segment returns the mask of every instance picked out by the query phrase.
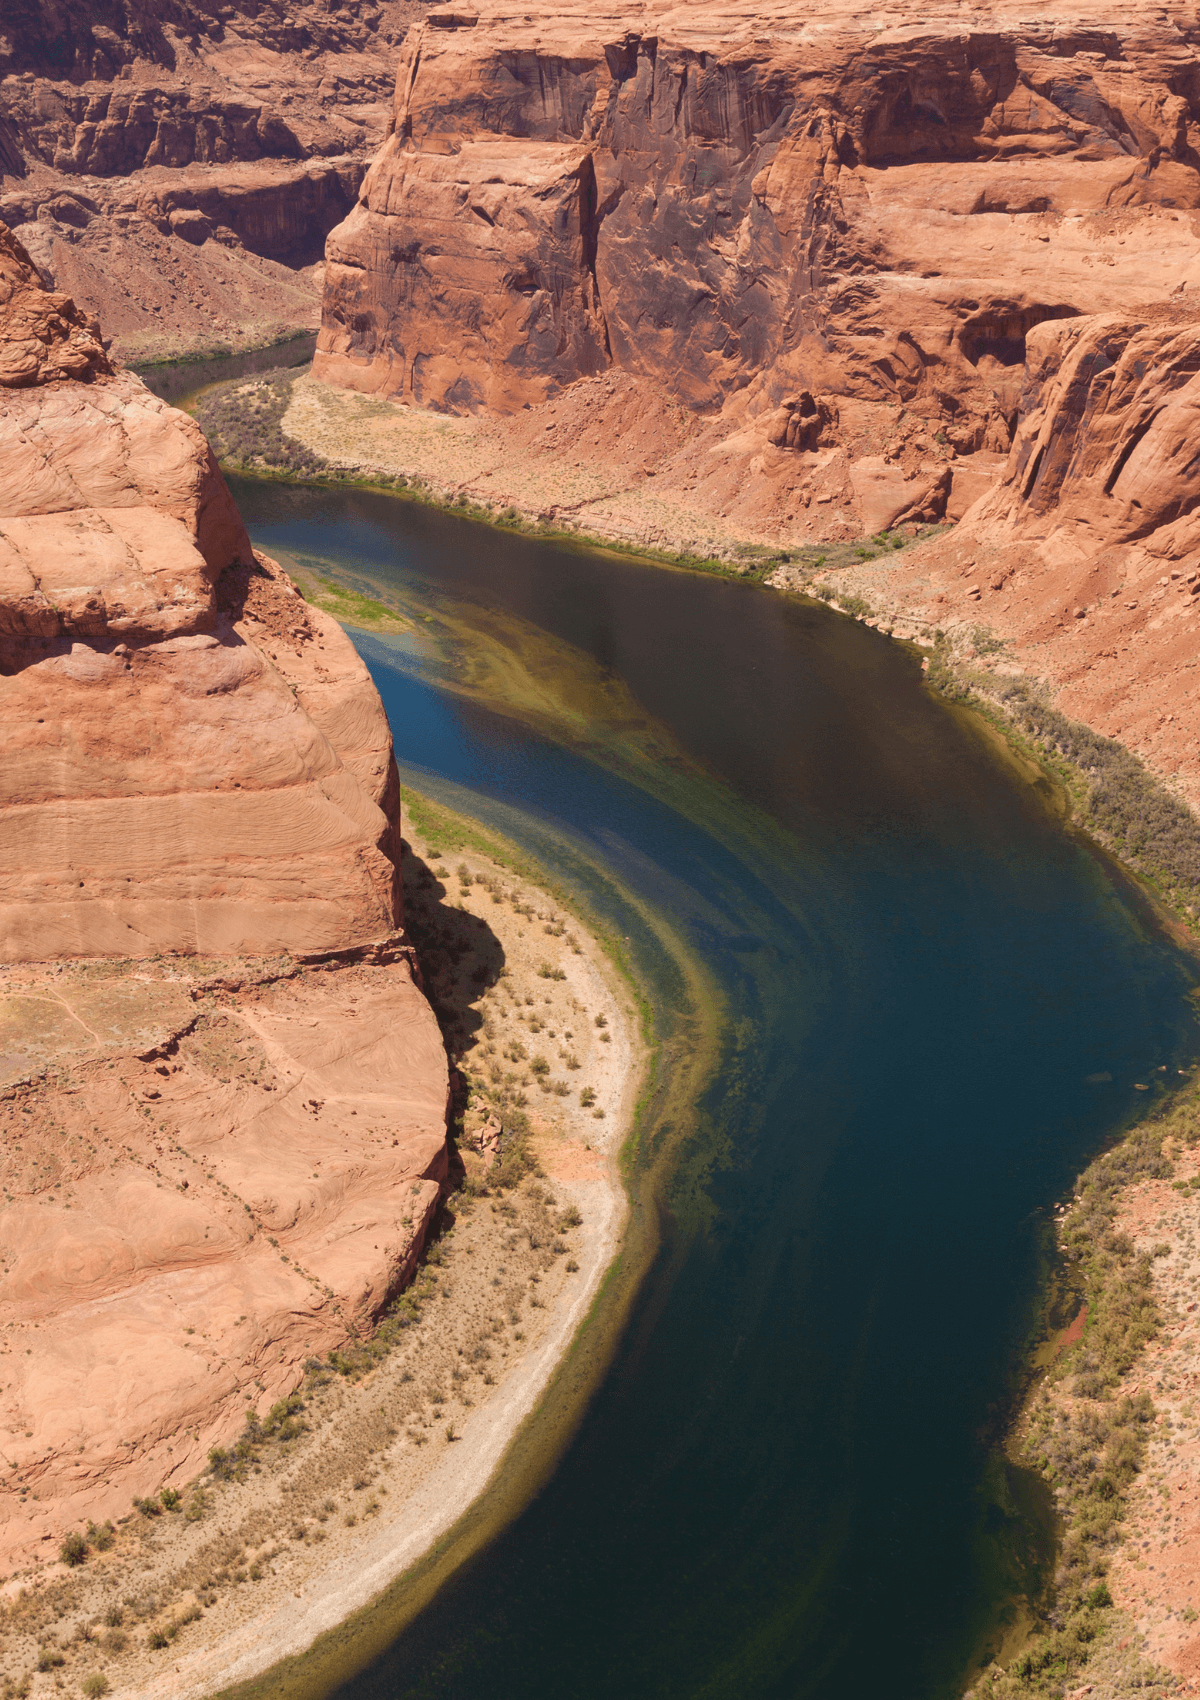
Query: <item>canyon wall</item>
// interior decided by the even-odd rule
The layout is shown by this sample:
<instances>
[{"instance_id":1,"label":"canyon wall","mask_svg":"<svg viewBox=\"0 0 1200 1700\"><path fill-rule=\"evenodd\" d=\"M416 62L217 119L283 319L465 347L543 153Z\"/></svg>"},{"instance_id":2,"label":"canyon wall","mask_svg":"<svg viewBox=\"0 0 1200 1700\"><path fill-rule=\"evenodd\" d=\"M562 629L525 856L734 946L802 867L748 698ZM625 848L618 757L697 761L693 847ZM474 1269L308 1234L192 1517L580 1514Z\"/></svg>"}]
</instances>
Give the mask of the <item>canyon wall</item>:
<instances>
[{"instance_id":1,"label":"canyon wall","mask_svg":"<svg viewBox=\"0 0 1200 1700\"><path fill-rule=\"evenodd\" d=\"M994 5L965 22L958 6L864 15L842 6L631 5L613 13L574 5L517 12L494 4L432 11L404 45L391 130L348 219L330 236L319 371L332 379L455 410L538 401L607 363L660 382L696 410L758 417L802 390L905 408L940 424L955 452L1007 451L1015 421L1026 332L1041 321L1156 302L1186 281L1195 259L1189 212L1199 204L1195 46L1186 24L1110 8L1085 23L1060 4L1031 22ZM1120 253L1128 227L1144 232L1135 252ZM1155 267L1143 265L1145 240L1155 242Z\"/></svg>"},{"instance_id":2,"label":"canyon wall","mask_svg":"<svg viewBox=\"0 0 1200 1700\"><path fill-rule=\"evenodd\" d=\"M352 205L367 161L385 133L396 53L411 19L424 13L420 0L389 0L361 9L205 0L62 0L52 7L15 0L0 20L0 217L16 230L48 284L88 303L126 358L155 358L210 346L251 345L316 322L324 236Z\"/></svg>"},{"instance_id":3,"label":"canyon wall","mask_svg":"<svg viewBox=\"0 0 1200 1700\"><path fill-rule=\"evenodd\" d=\"M855 587L876 598L882 590L898 612L949 631L991 633L1005 641L1004 671L1033 673L1053 683L1062 709L1138 751L1156 771L1171 776L1194 804L1200 802L1200 737L1196 718L1200 637L1200 319L1182 304L1044 324L1029 332L1019 417L1012 449L994 489L979 500L953 530L890 563L860 571Z\"/></svg>"},{"instance_id":4,"label":"canyon wall","mask_svg":"<svg viewBox=\"0 0 1200 1700\"><path fill-rule=\"evenodd\" d=\"M0 1565L54 1556L67 1529L127 1512L131 1498L194 1479L212 1445L228 1441L248 1403L264 1407L299 1381L307 1356L342 1343L371 1321L412 1270L446 1180L447 1055L400 928L399 793L387 719L366 669L336 622L306 604L277 564L255 552L200 429L109 362L96 323L64 295L45 292L23 247L0 226L0 940L0 1359Z\"/></svg>"}]
</instances>

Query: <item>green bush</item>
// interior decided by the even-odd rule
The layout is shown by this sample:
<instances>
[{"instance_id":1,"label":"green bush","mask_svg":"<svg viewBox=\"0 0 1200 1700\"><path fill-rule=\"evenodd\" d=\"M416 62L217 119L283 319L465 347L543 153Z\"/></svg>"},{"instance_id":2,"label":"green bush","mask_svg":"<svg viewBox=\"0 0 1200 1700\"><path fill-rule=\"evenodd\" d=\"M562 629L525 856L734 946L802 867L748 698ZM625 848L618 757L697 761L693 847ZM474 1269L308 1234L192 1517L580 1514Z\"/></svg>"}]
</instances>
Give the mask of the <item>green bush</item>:
<instances>
[{"instance_id":1,"label":"green bush","mask_svg":"<svg viewBox=\"0 0 1200 1700\"><path fill-rule=\"evenodd\" d=\"M89 1551L88 1541L82 1533L76 1531L67 1535L60 1544L59 1555L62 1562L73 1567L83 1564Z\"/></svg>"},{"instance_id":2,"label":"green bush","mask_svg":"<svg viewBox=\"0 0 1200 1700\"><path fill-rule=\"evenodd\" d=\"M290 403L292 384L297 373L292 369L280 369L253 377L229 380L205 392L197 401L195 415L221 462L235 465L264 467L301 476L314 476L333 470L328 461L284 435L280 425Z\"/></svg>"},{"instance_id":3,"label":"green bush","mask_svg":"<svg viewBox=\"0 0 1200 1700\"><path fill-rule=\"evenodd\" d=\"M1193 1133L1191 1111L1174 1109L1140 1126L1087 1168L1074 1187L1078 1200L1062 1226L1060 1243L1063 1258L1077 1269L1088 1314L1082 1336L1055 1368L1052 1378L1067 1382L1071 1399L1054 1398L1046 1386L1030 1408L1022 1445L1024 1456L1056 1490L1063 1529L1048 1627L1011 1663L1005 1676L989 1685L989 1700L1016 1700L1017 1696L1056 1696L1087 1664L1094 1642L1103 1635L1113 1600L1104 1575L1118 1541L1130 1489L1142 1469L1155 1413L1149 1394L1113 1399L1113 1391L1161 1325L1153 1288L1153 1256L1138 1252L1126 1235L1114 1232L1120 1192L1134 1181L1169 1178L1172 1165L1162 1152L1167 1132Z\"/></svg>"},{"instance_id":4,"label":"green bush","mask_svg":"<svg viewBox=\"0 0 1200 1700\"><path fill-rule=\"evenodd\" d=\"M110 1684L106 1675L102 1672L94 1672L85 1678L81 1686L83 1694L90 1700L98 1700L110 1692Z\"/></svg>"}]
</instances>

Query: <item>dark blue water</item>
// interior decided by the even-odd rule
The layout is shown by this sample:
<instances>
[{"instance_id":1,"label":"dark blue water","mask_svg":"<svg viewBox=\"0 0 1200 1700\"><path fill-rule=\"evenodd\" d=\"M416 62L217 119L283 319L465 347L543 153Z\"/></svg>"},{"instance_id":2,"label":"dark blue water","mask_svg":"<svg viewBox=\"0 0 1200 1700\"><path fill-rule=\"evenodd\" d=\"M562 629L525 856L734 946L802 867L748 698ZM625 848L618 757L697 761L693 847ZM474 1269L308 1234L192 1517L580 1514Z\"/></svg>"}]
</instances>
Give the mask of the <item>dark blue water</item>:
<instances>
[{"instance_id":1,"label":"dark blue water","mask_svg":"<svg viewBox=\"0 0 1200 1700\"><path fill-rule=\"evenodd\" d=\"M391 718L403 777L495 823L541 856L629 940L666 1032L681 1031L680 986L643 916L662 917L719 990L721 1065L680 1126L647 1133L673 1152L661 1185L664 1241L606 1376L546 1487L485 1551L461 1569L380 1660L340 1690L352 1700L684 1696L929 1700L953 1694L1047 1559L1036 1492L995 1451L1019 1349L1035 1314L1047 1208L1135 1108L1134 1082L1193 1057L1192 967L1086 842L1062 829L1035 790L968 724L926 693L915 657L838 615L760 589L501 536L388 498L238 484L237 496L258 545L295 554L433 616L419 641L359 639ZM520 687L496 663L517 656ZM599 861L620 886L587 873Z\"/></svg>"}]
</instances>

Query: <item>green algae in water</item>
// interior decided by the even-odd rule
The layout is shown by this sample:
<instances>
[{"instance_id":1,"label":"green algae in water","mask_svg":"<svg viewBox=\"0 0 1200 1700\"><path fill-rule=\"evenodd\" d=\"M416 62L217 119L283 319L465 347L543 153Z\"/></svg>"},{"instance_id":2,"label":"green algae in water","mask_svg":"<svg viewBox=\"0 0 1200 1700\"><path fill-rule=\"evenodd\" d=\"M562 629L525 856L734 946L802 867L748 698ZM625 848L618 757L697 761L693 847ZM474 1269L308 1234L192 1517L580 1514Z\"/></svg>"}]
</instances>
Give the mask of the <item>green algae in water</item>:
<instances>
[{"instance_id":1,"label":"green algae in water","mask_svg":"<svg viewBox=\"0 0 1200 1700\"><path fill-rule=\"evenodd\" d=\"M717 1066L665 1125L663 1174L646 1194L662 1237L552 1475L455 1571L449 1550L424 1609L345 1693L354 1698L726 1695L948 1700L1036 1583L1038 1508L993 1475L992 1427L1038 1299L1043 1211L1119 1128L1150 1069L1195 1054L1191 964L1026 778L923 690L915 660L881 637L827 611L735 583L539 545L363 494L238 487L257 544L303 552L419 621L412 639L359 639L387 706L409 783L492 824L551 868L567 846L662 921L715 988ZM593 906L642 972L641 936L602 885ZM1085 1082L1099 1072L1113 1077L1102 1096Z\"/></svg>"}]
</instances>

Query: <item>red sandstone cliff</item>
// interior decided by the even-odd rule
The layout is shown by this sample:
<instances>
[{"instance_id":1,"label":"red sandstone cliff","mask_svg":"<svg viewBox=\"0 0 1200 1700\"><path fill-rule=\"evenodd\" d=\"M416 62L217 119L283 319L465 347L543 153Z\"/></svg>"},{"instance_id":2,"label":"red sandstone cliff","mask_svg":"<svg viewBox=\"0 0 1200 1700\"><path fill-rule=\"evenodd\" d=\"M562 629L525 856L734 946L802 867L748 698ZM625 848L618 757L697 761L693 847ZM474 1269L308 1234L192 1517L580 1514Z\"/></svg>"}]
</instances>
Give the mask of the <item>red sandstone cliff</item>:
<instances>
[{"instance_id":1,"label":"red sandstone cliff","mask_svg":"<svg viewBox=\"0 0 1200 1700\"><path fill-rule=\"evenodd\" d=\"M9 0L0 19L0 217L17 230L47 282L89 303L125 358L151 358L198 346L261 341L282 329L315 326L323 237L351 206L368 158L384 135L397 48L411 19L424 13L423 0L383 0L365 9L251 0L225 5L211 0Z\"/></svg>"},{"instance_id":2,"label":"red sandstone cliff","mask_svg":"<svg viewBox=\"0 0 1200 1700\"><path fill-rule=\"evenodd\" d=\"M447 1057L397 928L399 799L387 719L365 668L335 622L305 604L277 565L255 554L199 427L110 366L93 324L66 297L43 293L27 255L0 226L0 978L0 1456L0 1566L37 1555L70 1526L126 1511L131 1496L195 1476L209 1446L228 1437L245 1407L294 1386L308 1353L327 1350L375 1313L412 1267L446 1175Z\"/></svg>"},{"instance_id":3,"label":"red sandstone cliff","mask_svg":"<svg viewBox=\"0 0 1200 1700\"><path fill-rule=\"evenodd\" d=\"M872 599L946 630L985 628L1010 643L1003 666L1043 676L1057 686L1060 707L1140 752L1157 771L1175 776L1193 802L1200 800L1200 748L1195 671L1200 639L1200 324L1183 305L1044 324L1029 333L1020 412L1014 443L996 488L977 502L955 529L886 567L874 565L854 577Z\"/></svg>"},{"instance_id":4,"label":"red sandstone cliff","mask_svg":"<svg viewBox=\"0 0 1200 1700\"><path fill-rule=\"evenodd\" d=\"M453 411L521 408L611 364L659 386L735 434L724 499L783 542L862 533L913 515L958 512L995 476L1016 424L1026 333L1041 322L1115 309L1134 313L1184 289L1197 268L1191 209L1200 204L1195 43L1187 22L1112 8L1083 22L1072 8L1054 4L1034 21L995 5L965 21L959 7L865 16L841 6L632 5L614 13L576 6L514 11L490 3L435 11L408 38L400 63L391 131L347 220L330 235L318 375ZM788 422L825 412L828 428L799 432Z\"/></svg>"}]
</instances>

